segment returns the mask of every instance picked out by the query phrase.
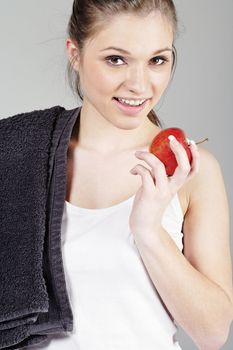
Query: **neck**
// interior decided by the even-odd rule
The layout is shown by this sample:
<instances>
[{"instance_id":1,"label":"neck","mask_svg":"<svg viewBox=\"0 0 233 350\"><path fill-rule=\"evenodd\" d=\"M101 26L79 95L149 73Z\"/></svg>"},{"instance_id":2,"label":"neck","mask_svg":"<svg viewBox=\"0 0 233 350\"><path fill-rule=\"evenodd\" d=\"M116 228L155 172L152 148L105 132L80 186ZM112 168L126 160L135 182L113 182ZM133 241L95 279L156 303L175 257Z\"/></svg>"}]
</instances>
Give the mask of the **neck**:
<instances>
[{"instance_id":1,"label":"neck","mask_svg":"<svg viewBox=\"0 0 233 350\"><path fill-rule=\"evenodd\" d=\"M127 126L124 120L124 129L116 126L102 116L92 107L83 104L80 113L80 123L78 133L75 125L72 135L72 140L76 145L82 149L99 153L104 155L144 149L148 147L155 135L160 131L159 127L155 125L146 117L142 123L136 125L137 122L135 117L135 126L132 130L132 120L129 120L130 124L130 129L126 129Z\"/></svg>"}]
</instances>

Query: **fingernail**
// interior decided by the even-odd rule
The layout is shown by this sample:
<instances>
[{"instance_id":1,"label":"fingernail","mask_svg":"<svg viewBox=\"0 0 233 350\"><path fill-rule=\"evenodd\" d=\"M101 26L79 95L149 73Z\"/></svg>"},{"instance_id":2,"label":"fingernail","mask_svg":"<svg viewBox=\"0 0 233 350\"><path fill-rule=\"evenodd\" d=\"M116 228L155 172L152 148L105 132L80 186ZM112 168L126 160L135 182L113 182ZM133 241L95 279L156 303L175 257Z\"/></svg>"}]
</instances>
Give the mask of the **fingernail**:
<instances>
[{"instance_id":1,"label":"fingernail","mask_svg":"<svg viewBox=\"0 0 233 350\"><path fill-rule=\"evenodd\" d=\"M190 140L190 144L194 145L196 148L197 146L194 140Z\"/></svg>"},{"instance_id":2,"label":"fingernail","mask_svg":"<svg viewBox=\"0 0 233 350\"><path fill-rule=\"evenodd\" d=\"M175 137L173 135L169 135L168 138L171 142L176 141Z\"/></svg>"},{"instance_id":3,"label":"fingernail","mask_svg":"<svg viewBox=\"0 0 233 350\"><path fill-rule=\"evenodd\" d=\"M133 170L130 170L130 173L134 175L138 174L137 173L135 169L131 169Z\"/></svg>"}]
</instances>

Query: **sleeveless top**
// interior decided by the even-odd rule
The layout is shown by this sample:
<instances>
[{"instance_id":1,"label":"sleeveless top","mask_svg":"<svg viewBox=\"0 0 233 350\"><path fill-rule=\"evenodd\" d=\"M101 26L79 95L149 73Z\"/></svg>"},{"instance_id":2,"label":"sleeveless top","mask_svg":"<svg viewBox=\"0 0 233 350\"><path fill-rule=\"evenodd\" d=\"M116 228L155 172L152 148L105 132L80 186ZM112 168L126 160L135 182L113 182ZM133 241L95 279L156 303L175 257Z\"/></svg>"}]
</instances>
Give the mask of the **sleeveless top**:
<instances>
[{"instance_id":1,"label":"sleeveless top","mask_svg":"<svg viewBox=\"0 0 233 350\"><path fill-rule=\"evenodd\" d=\"M66 348L78 350L139 350L143 349L150 350L172 350L181 348L176 338L177 326L170 316L147 272L142 259L138 251L128 224L130 214L135 195L124 201L108 208L92 209L82 208L65 201L61 229L61 239L64 270L69 298L74 316L74 327L72 332L62 335L54 335L46 348L50 350L62 350ZM183 249L182 232L183 214L177 193L171 200L164 213L162 220L162 225L181 250Z\"/></svg>"}]
</instances>

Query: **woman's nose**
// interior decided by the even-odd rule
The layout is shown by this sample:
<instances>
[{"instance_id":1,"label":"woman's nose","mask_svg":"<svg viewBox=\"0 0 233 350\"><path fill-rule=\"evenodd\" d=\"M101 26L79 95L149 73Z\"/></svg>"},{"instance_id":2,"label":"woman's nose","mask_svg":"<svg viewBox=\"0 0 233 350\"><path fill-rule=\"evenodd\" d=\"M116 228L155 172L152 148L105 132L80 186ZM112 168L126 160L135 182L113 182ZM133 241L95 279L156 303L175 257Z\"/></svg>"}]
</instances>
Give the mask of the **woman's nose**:
<instances>
[{"instance_id":1,"label":"woman's nose","mask_svg":"<svg viewBox=\"0 0 233 350\"><path fill-rule=\"evenodd\" d=\"M145 69L136 67L137 68L132 68L128 70L126 79L127 83L127 87L132 90L141 92L145 91L147 87L146 85L149 84L148 76L146 72L145 73Z\"/></svg>"}]
</instances>

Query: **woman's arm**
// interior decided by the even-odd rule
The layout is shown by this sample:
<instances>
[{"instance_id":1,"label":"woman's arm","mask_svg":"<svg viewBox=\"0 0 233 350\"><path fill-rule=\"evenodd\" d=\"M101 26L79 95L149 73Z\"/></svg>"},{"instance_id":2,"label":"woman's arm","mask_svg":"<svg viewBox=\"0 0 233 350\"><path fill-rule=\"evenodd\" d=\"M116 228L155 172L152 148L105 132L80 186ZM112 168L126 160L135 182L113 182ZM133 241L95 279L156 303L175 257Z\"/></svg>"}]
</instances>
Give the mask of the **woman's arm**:
<instances>
[{"instance_id":1,"label":"woman's arm","mask_svg":"<svg viewBox=\"0 0 233 350\"><path fill-rule=\"evenodd\" d=\"M184 237L184 256L167 232L161 227L160 232L155 235L151 235L153 241L146 245L137 241L136 243L139 251L150 276L158 292L175 320L186 331L201 350L218 350L226 342L233 317L233 300L231 260L229 242L229 212L227 198L221 170L218 162L211 153L203 148L199 148L201 159L199 173L189 182L190 195L189 207L184 219L183 231Z\"/></svg>"}]
</instances>

